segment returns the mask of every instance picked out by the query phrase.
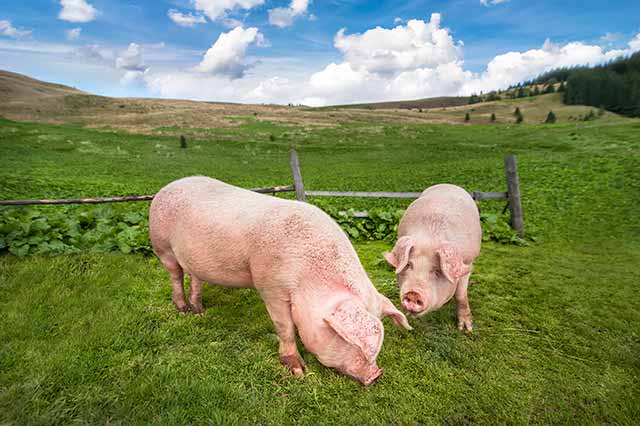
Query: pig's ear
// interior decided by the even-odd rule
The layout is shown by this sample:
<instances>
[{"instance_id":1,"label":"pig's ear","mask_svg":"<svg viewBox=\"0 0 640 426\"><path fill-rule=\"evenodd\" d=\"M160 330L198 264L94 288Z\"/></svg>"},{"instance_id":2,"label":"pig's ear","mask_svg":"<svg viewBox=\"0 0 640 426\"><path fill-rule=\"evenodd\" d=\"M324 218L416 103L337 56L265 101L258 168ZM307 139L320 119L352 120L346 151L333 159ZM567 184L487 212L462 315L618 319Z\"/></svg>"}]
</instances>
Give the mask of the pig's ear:
<instances>
[{"instance_id":1,"label":"pig's ear","mask_svg":"<svg viewBox=\"0 0 640 426\"><path fill-rule=\"evenodd\" d=\"M384 256L387 261L392 267L396 268L396 273L399 274L407 265L409 261L409 257L410 251L414 244L414 242L412 238L408 236L404 236L399 238L394 248L391 252L384 253Z\"/></svg>"},{"instance_id":2,"label":"pig's ear","mask_svg":"<svg viewBox=\"0 0 640 426\"><path fill-rule=\"evenodd\" d=\"M334 331L342 338L349 343L358 347L369 362L374 362L381 348L384 335L384 329L380 320L368 312L365 308L363 304L352 300L345 300L337 305L333 311L325 320Z\"/></svg>"},{"instance_id":3,"label":"pig's ear","mask_svg":"<svg viewBox=\"0 0 640 426\"><path fill-rule=\"evenodd\" d=\"M390 316L392 320L396 326L404 328L408 330L413 330L409 323L405 315L397 309L389 299L382 295L380 296L381 302L381 316L384 317Z\"/></svg>"},{"instance_id":4,"label":"pig's ear","mask_svg":"<svg viewBox=\"0 0 640 426\"><path fill-rule=\"evenodd\" d=\"M464 263L463 259L459 251L448 242L445 242L436 250L440 258L440 265L444 275L451 283L456 283L460 277L464 276L470 272L470 266Z\"/></svg>"}]
</instances>

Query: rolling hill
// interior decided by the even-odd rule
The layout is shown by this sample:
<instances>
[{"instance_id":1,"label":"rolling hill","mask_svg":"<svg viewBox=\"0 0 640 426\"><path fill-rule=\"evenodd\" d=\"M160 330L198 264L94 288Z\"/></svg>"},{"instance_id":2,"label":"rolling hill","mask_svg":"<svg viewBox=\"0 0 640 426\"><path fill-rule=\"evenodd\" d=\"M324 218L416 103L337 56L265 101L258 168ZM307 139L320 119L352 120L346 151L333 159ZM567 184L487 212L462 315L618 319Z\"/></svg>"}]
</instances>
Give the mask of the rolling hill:
<instances>
[{"instance_id":1,"label":"rolling hill","mask_svg":"<svg viewBox=\"0 0 640 426\"><path fill-rule=\"evenodd\" d=\"M584 106L563 104L560 94L552 94L533 97L468 104L468 97L444 97L407 101L346 105L319 108L237 104L167 99L139 98L113 98L93 95L67 86L44 82L19 74L0 70L0 116L13 120L54 123L73 123L96 128L116 128L138 133L157 132L160 127L163 132L184 132L199 133L200 129L232 127L250 120L268 121L283 124L311 126L333 126L340 123L352 122L439 123L460 124L488 124L492 113L496 115L496 123L515 123L514 110L519 107L524 116L524 122L530 124L542 123L551 109L556 114L558 122L577 121L595 108ZM616 120L623 118L607 112L597 119ZM467 112L471 115L468 123L464 119Z\"/></svg>"}]
</instances>

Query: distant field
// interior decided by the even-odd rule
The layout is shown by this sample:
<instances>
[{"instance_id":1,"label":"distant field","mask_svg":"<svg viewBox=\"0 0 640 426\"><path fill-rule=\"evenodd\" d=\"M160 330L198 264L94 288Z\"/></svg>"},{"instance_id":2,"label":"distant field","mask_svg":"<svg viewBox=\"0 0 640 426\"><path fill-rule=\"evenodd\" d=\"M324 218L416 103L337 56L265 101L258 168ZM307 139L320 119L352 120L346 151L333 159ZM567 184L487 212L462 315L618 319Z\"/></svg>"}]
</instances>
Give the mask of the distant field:
<instances>
[{"instance_id":1,"label":"distant field","mask_svg":"<svg viewBox=\"0 0 640 426\"><path fill-rule=\"evenodd\" d=\"M471 280L470 298L476 324L472 336L457 331L453 305L412 322L414 332L401 332L385 320L386 337L379 361L386 375L369 389L319 364L309 352L301 352L310 369L305 379L294 380L277 361L277 336L257 293L209 287L204 292L205 317L181 316L171 307L169 278L153 256L89 252L61 256L0 257L0 424L356 424L611 424L632 425L640 422L640 299L637 294L640 277L640 122L607 116L592 122L533 125L545 113L546 105L523 109L526 124L476 125L494 107L501 122L508 121L513 101L473 107L471 125L394 123L361 119L329 126L279 124L248 116L236 117L231 128L147 126L144 135L87 129L79 126L24 123L0 120L0 199L116 195L152 193L173 179L201 173L244 187L286 184L291 180L286 151L297 148L307 189L419 191L436 182L452 182L471 190L504 190L503 155L518 154L526 230L537 239L525 247L485 242ZM398 304L394 275L380 259L391 243L379 241L355 244L365 266L377 288ZM332 199L321 204L343 208L404 207L408 201ZM458 121L466 106L453 111L421 113ZM113 207L146 214L146 203ZM48 212L65 211L72 215L86 208L40 207ZM503 203L481 203L482 211L502 211ZM176 134L189 134L189 148L181 151ZM570 112L553 107L561 118Z\"/></svg>"},{"instance_id":2,"label":"distant field","mask_svg":"<svg viewBox=\"0 0 640 426\"><path fill-rule=\"evenodd\" d=\"M496 114L496 124L515 123L514 110L519 106L524 116L524 122L530 124L543 123L549 111L554 111L559 123L574 122L595 109L590 107L562 105L560 93L535 97L468 105L468 97L442 97L411 101L389 102L316 108L269 105L250 105L163 99L137 98L112 98L88 94L69 87L39 81L20 75L0 70L0 94L4 95L0 106L0 117L21 121L30 121L61 124L68 123L94 128L121 130L133 133L152 134L156 128L174 128L184 132L215 128L233 128L249 119L264 123L268 127L270 123L300 127L329 127L366 122L397 124L465 124L465 114L469 111L471 124L488 124L492 113ZM606 113L599 120L615 121L624 119L614 114Z\"/></svg>"}]
</instances>

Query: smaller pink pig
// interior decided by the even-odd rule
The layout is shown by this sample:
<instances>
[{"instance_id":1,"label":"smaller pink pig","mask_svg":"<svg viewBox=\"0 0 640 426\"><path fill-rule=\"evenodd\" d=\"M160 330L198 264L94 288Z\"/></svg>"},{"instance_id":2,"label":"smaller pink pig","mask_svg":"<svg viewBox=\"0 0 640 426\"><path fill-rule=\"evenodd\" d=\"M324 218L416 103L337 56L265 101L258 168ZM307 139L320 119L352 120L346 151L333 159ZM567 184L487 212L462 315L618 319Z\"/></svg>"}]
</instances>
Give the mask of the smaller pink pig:
<instances>
[{"instance_id":1,"label":"smaller pink pig","mask_svg":"<svg viewBox=\"0 0 640 426\"><path fill-rule=\"evenodd\" d=\"M467 289L473 261L479 256L482 234L478 210L472 197L463 189L457 186L448 184L438 184L428 188L408 207L399 224L398 233L398 240L392 252L385 253L385 258L396 270L402 304L407 311L418 316L438 309L455 295L457 306L458 328L462 331L472 331L472 316L468 300Z\"/></svg>"}]
</instances>

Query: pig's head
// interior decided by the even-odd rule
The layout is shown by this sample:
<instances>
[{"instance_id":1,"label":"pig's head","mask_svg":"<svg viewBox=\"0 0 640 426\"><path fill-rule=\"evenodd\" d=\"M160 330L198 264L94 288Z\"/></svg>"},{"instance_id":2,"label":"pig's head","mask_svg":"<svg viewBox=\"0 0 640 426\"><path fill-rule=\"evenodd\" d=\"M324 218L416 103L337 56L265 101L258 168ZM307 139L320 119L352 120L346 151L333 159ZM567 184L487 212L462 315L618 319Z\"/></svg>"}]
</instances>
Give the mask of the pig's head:
<instances>
[{"instance_id":1,"label":"pig's head","mask_svg":"<svg viewBox=\"0 0 640 426\"><path fill-rule=\"evenodd\" d=\"M402 304L407 311L418 316L437 309L446 303L455 293L460 278L470 272L470 266L466 264L458 250L448 241L441 242L434 246L430 244L420 245L410 235L399 238L392 252L385 253L384 257L390 265L396 269Z\"/></svg>"},{"instance_id":2,"label":"pig's head","mask_svg":"<svg viewBox=\"0 0 640 426\"><path fill-rule=\"evenodd\" d=\"M376 364L376 359L381 348L384 337L384 328L380 319L370 313L361 302L355 299L347 299L338 303L328 316L324 318L325 323L329 326L330 334L324 341L317 355L321 362L326 365L337 369L343 373L353 377L366 386L371 385L384 373ZM380 295L381 316L391 316L395 323L406 328L411 328L403 314L394 307L387 299Z\"/></svg>"}]
</instances>

